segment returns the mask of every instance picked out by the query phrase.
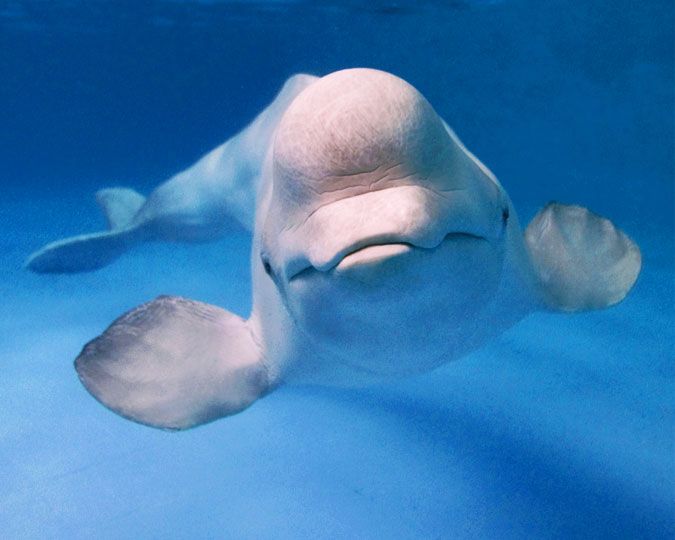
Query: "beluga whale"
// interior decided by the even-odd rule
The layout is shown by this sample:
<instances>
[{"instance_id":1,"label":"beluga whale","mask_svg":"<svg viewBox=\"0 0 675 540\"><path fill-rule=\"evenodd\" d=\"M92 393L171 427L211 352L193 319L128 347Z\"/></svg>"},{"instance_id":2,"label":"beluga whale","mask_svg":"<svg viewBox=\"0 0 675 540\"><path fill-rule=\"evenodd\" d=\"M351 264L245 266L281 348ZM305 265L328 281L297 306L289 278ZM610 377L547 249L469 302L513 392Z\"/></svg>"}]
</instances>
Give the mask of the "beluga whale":
<instances>
[{"instance_id":1,"label":"beluga whale","mask_svg":"<svg viewBox=\"0 0 675 540\"><path fill-rule=\"evenodd\" d=\"M86 389L104 405L125 418L169 431L189 428L240 412L284 383L356 386L424 373L477 350L528 315L541 310L572 312L604 308L622 301L634 284L642 267L639 246L608 220L580 206L548 203L523 231L506 191L487 167L469 152L420 92L399 77L373 69L345 69L320 78L304 75L291 77L274 100L248 127L145 198L130 189L114 188L99 192L98 199L107 214L111 230L63 240L47 246L28 260L28 267L39 272L69 272L95 269L109 263L132 246L148 240L209 240L240 226L252 232L253 308L247 319L215 306L179 297L161 296L126 313L84 347L74 364Z\"/></svg>"}]
</instances>

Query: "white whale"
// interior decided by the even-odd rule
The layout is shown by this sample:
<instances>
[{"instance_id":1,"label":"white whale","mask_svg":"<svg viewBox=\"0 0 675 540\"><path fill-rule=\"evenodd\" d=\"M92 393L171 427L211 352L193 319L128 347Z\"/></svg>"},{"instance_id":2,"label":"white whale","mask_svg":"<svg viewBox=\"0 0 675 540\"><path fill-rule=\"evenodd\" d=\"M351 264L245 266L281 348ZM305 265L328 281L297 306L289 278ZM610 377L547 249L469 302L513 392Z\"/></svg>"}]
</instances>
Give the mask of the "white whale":
<instances>
[{"instance_id":1,"label":"white whale","mask_svg":"<svg viewBox=\"0 0 675 540\"><path fill-rule=\"evenodd\" d=\"M357 385L425 372L472 352L535 310L577 311L607 307L622 300L636 281L642 263L639 248L610 222L581 207L549 203L523 233L506 192L487 168L471 155L418 91L394 75L370 69L349 69L319 79L301 74L290 79L272 104L244 131L156 190L146 201L129 190L102 191L98 197L110 217L111 231L52 244L31 259L28 266L38 271L73 271L101 267L134 243L150 239L206 239L223 233L236 224L253 229L252 267L254 302L248 321L217 307L177 297L161 297L126 313L86 346L75 362L80 379L92 395L118 414L141 423L165 429L183 429L237 413L282 384Z\"/></svg>"}]
</instances>

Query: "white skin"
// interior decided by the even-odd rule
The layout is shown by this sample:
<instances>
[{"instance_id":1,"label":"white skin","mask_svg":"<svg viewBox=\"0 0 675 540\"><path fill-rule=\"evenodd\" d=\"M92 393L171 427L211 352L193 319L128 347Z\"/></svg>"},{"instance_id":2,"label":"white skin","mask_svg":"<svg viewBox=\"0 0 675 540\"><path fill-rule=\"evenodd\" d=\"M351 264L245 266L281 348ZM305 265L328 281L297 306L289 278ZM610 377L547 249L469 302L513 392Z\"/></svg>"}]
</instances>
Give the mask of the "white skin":
<instances>
[{"instance_id":1,"label":"white skin","mask_svg":"<svg viewBox=\"0 0 675 540\"><path fill-rule=\"evenodd\" d=\"M117 238L204 239L224 233L228 219L253 228L252 269L254 294L252 316L246 321L218 307L167 296L132 310L84 348L75 365L89 392L112 410L135 421L162 428L183 429L238 412L282 383L354 385L425 372L470 353L537 309L583 310L605 307L623 299L640 272L640 250L610 222L582 208L553 204L541 211L523 236L512 204L499 182L463 145L416 89L393 75L367 68L340 71L319 79L300 75L289 80L276 100L247 129L156 190L127 224L106 233L64 241L46 249L31 260L75 268L60 256L86 246L73 259L90 267L111 261L105 244ZM130 195L128 208L138 199Z\"/></svg>"}]
</instances>

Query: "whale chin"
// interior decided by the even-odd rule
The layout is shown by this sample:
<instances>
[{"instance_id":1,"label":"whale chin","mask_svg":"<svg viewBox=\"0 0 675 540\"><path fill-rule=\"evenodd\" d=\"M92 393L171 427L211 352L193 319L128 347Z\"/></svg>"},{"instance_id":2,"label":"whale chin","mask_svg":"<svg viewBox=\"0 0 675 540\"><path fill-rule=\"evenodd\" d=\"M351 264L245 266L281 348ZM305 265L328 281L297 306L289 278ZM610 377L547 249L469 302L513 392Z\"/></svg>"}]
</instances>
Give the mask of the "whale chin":
<instances>
[{"instance_id":1,"label":"whale chin","mask_svg":"<svg viewBox=\"0 0 675 540\"><path fill-rule=\"evenodd\" d=\"M313 267L307 268L285 287L287 306L294 321L322 350L329 350L347 364L382 374L412 373L431 369L443 360L440 351L445 351L444 359L462 354L466 343L484 327L483 312L496 293L500 281L503 259L503 245L468 234L450 234L436 248L421 248L402 242L362 246L346 255L332 268L322 271Z\"/></svg>"}]
</instances>

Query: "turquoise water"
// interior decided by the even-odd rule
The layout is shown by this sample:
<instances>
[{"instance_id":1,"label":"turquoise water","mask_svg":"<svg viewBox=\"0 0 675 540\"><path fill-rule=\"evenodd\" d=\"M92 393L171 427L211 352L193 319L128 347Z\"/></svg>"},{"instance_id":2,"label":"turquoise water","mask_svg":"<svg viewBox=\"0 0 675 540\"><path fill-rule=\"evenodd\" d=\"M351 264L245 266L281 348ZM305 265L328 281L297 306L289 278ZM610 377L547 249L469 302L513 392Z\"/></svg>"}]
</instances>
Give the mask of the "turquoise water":
<instances>
[{"instance_id":1,"label":"turquoise water","mask_svg":"<svg viewBox=\"0 0 675 540\"><path fill-rule=\"evenodd\" d=\"M671 2L457 1L444 2L259 2L177 1L131 2L0 2L0 221L4 231L0 244L0 538L668 538L674 536L675 452L673 436L674 182L674 9ZM106 185L126 185L145 193L242 128L272 98L288 75L301 71L320 75L355 65L389 70L417 86L475 154L495 172L511 196L524 224L549 200L582 204L612 219L642 247L643 271L631 295L616 308L579 315L534 314L480 351L422 377L361 390L287 387L277 391L241 414L183 433L164 433L124 421L100 406L81 386L71 365L84 343L101 332L118 314L160 294L181 295L222 306L245 316L250 308L249 241L244 235L200 245L145 245L96 273L40 276L21 269L25 257L48 241L104 227L92 194Z\"/></svg>"}]
</instances>

